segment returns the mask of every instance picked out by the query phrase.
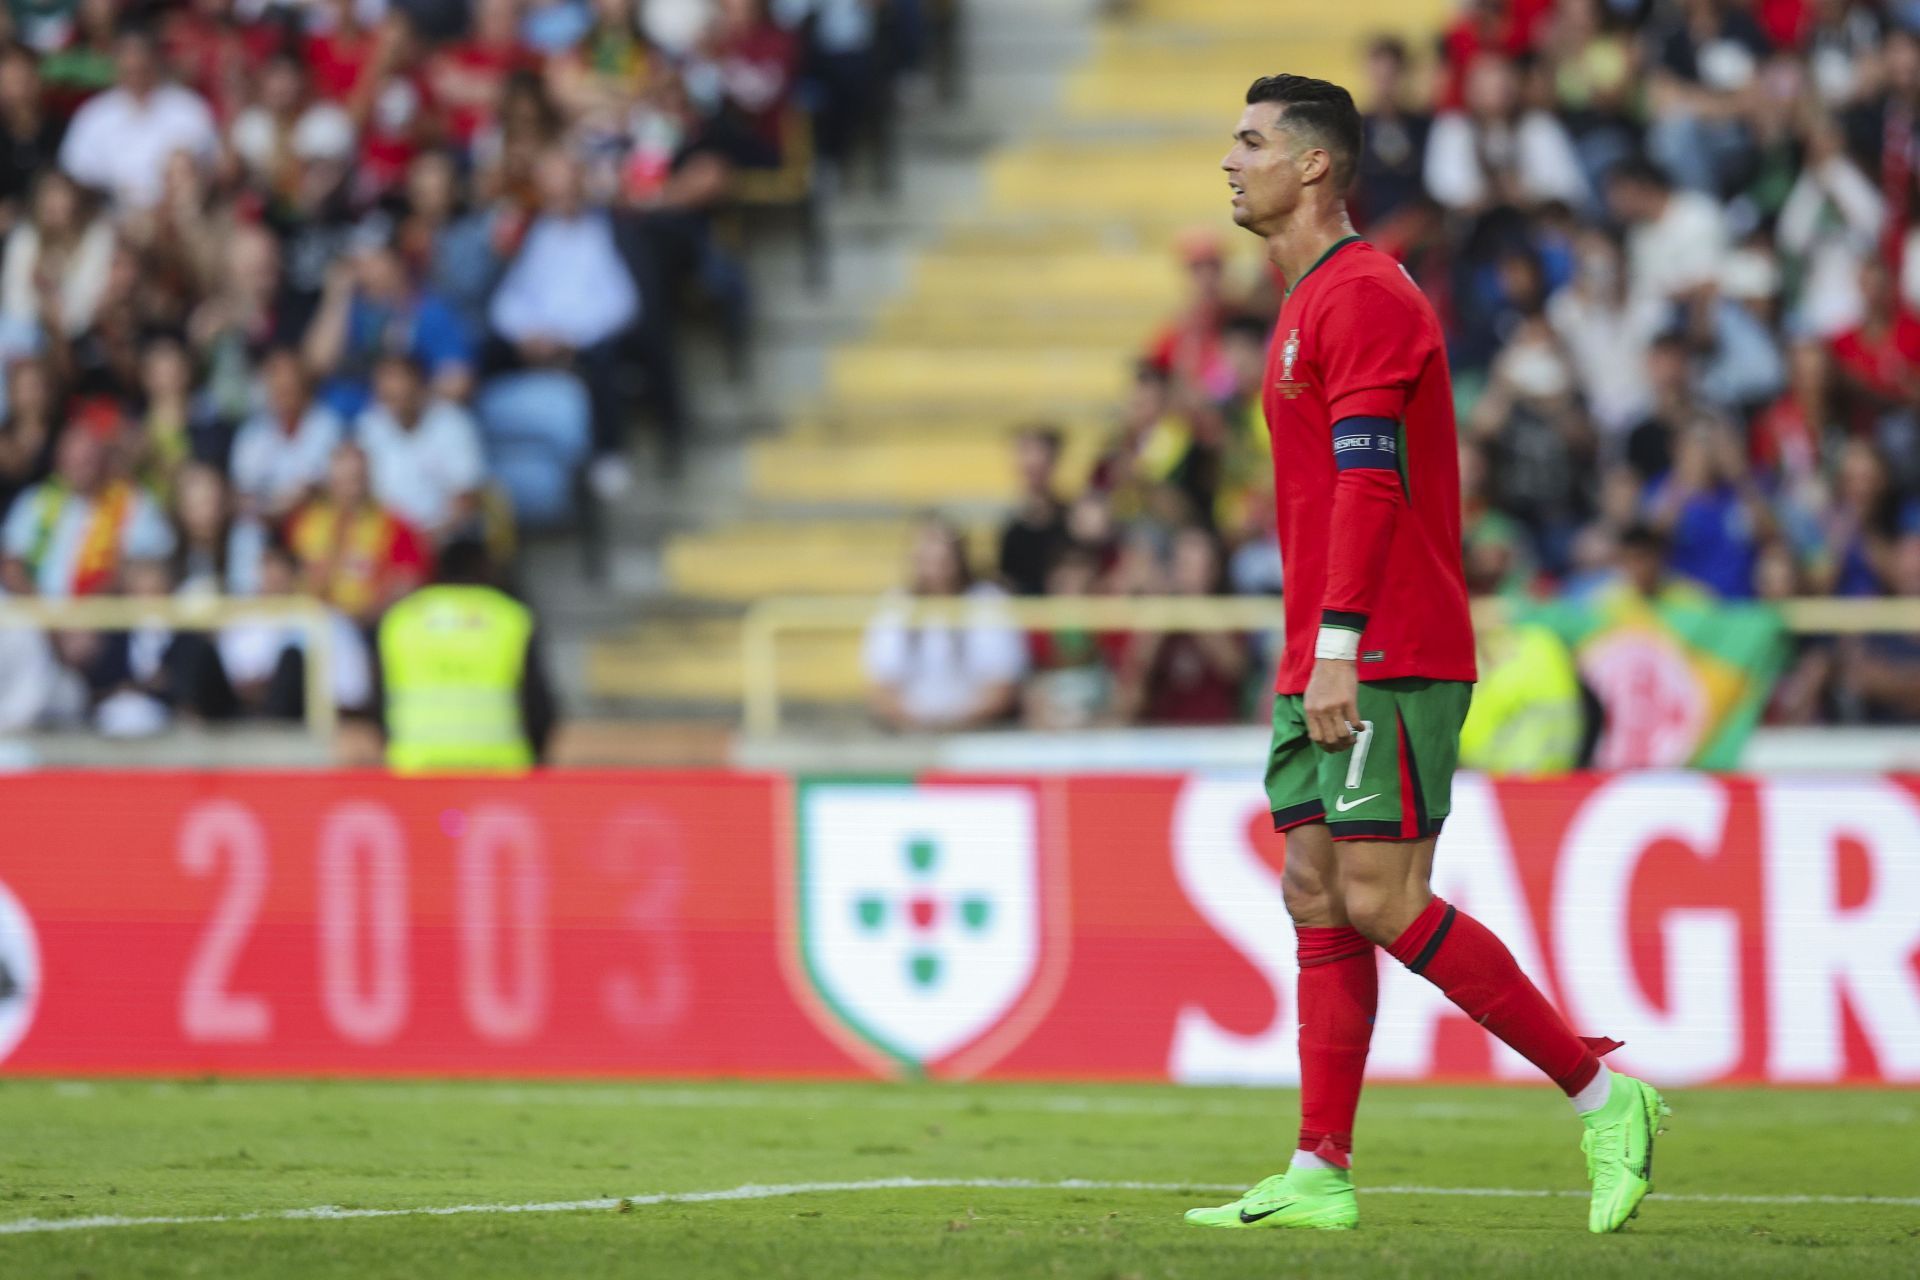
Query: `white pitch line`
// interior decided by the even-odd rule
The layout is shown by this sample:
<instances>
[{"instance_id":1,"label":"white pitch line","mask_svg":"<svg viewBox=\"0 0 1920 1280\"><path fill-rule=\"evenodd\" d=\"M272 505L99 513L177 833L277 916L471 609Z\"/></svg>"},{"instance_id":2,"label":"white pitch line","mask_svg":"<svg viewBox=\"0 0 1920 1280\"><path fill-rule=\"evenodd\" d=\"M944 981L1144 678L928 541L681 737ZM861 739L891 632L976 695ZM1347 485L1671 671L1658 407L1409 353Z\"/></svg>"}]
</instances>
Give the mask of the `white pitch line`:
<instances>
[{"instance_id":1,"label":"white pitch line","mask_svg":"<svg viewBox=\"0 0 1920 1280\"><path fill-rule=\"evenodd\" d=\"M357 1209L328 1206L231 1214L133 1217L107 1216L0 1221L0 1236L127 1227L273 1221L343 1220L398 1217L577 1212L658 1205L760 1200L807 1194L910 1189L997 1189L1230 1193L1242 1190L1238 1185L1077 1179L1047 1180L1016 1178L937 1179L900 1177L883 1179L776 1184L748 1184L726 1189L547 1202ZM1920 1207L1920 1197L1821 1195L1656 1194L1649 1198L1662 1201L1773 1206L1812 1205L1862 1205ZM1585 1198L1585 1191L1506 1188L1451 1188L1410 1186L1362 1187L1367 1195L1522 1198Z\"/></svg>"}]
</instances>

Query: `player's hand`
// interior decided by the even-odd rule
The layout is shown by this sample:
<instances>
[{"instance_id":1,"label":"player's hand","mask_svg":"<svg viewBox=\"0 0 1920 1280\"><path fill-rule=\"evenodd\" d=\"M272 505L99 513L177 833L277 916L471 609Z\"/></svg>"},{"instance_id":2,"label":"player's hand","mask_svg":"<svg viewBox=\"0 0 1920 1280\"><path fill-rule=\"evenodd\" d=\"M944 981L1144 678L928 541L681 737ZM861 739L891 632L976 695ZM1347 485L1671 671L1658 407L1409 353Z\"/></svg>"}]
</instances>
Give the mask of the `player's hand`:
<instances>
[{"instance_id":1,"label":"player's hand","mask_svg":"<svg viewBox=\"0 0 1920 1280\"><path fill-rule=\"evenodd\" d=\"M1347 751L1354 746L1360 718L1357 703L1357 683L1356 664L1348 659L1319 658L1315 663L1302 702L1309 738L1324 750L1335 753Z\"/></svg>"}]
</instances>

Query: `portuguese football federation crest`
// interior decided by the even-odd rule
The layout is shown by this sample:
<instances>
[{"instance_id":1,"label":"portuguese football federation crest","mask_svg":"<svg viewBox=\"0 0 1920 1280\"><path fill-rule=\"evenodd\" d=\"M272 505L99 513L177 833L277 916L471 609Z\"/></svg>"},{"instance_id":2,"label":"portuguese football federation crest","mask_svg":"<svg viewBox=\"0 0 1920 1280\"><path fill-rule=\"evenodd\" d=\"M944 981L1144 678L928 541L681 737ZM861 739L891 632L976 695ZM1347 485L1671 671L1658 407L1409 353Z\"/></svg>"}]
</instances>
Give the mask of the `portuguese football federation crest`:
<instances>
[{"instance_id":1,"label":"portuguese football federation crest","mask_svg":"<svg viewBox=\"0 0 1920 1280\"><path fill-rule=\"evenodd\" d=\"M825 781L799 784L788 908L790 971L812 1013L838 1041L882 1071L972 1075L1013 1047L1043 1010L1059 980L1061 895L1051 891L1037 789L1032 786Z\"/></svg>"}]
</instances>

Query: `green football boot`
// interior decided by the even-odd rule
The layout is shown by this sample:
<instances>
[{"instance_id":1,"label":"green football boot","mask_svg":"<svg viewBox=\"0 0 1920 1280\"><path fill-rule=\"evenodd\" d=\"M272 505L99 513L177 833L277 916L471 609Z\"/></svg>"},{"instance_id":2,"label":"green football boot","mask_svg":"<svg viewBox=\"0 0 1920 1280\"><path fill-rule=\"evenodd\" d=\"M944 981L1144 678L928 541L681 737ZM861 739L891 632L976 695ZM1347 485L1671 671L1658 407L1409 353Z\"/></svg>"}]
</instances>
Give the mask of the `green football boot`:
<instances>
[{"instance_id":1,"label":"green football boot","mask_svg":"<svg viewBox=\"0 0 1920 1280\"><path fill-rule=\"evenodd\" d=\"M1223 1228L1281 1228L1351 1230L1358 1224L1357 1204L1350 1171L1338 1168L1318 1169L1293 1169L1268 1177L1232 1203L1223 1206L1187 1210L1184 1221L1192 1225Z\"/></svg>"},{"instance_id":2,"label":"green football boot","mask_svg":"<svg viewBox=\"0 0 1920 1280\"><path fill-rule=\"evenodd\" d=\"M1653 1149L1656 1137L1665 1131L1661 1120L1672 1112L1659 1093L1645 1082L1616 1072L1612 1077L1607 1102L1599 1109L1581 1117L1585 1128L1581 1141L1592 1189L1588 1229L1595 1234L1619 1231L1638 1211L1640 1203L1652 1188Z\"/></svg>"}]
</instances>

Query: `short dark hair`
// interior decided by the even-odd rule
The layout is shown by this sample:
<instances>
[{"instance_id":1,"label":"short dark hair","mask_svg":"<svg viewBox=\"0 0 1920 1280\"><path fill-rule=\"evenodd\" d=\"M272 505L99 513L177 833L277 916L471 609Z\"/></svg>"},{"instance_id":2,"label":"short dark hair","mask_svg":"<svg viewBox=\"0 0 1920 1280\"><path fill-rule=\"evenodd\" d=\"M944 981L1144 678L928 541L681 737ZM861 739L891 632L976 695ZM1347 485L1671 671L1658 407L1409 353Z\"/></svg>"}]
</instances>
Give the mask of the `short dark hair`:
<instances>
[{"instance_id":1,"label":"short dark hair","mask_svg":"<svg viewBox=\"0 0 1920 1280\"><path fill-rule=\"evenodd\" d=\"M1618 546L1623 551L1637 551L1664 556L1669 548L1669 540L1666 535L1650 524L1636 522L1624 529L1618 537Z\"/></svg>"},{"instance_id":2,"label":"short dark hair","mask_svg":"<svg viewBox=\"0 0 1920 1280\"><path fill-rule=\"evenodd\" d=\"M475 536L463 535L448 543L438 554L436 568L436 580L443 583L471 585L492 585L492 558L484 541Z\"/></svg>"},{"instance_id":3,"label":"short dark hair","mask_svg":"<svg viewBox=\"0 0 1920 1280\"><path fill-rule=\"evenodd\" d=\"M1667 173L1651 160L1643 156L1634 155L1622 160L1607 171L1605 176L1607 183L1622 182L1651 187L1664 191L1672 190L1673 184Z\"/></svg>"},{"instance_id":4,"label":"short dark hair","mask_svg":"<svg viewBox=\"0 0 1920 1280\"><path fill-rule=\"evenodd\" d=\"M1344 194L1352 181L1362 146L1362 119L1349 91L1328 81L1284 73L1258 79L1247 89L1246 104L1272 103L1283 107L1282 120L1286 127L1311 139L1315 145L1327 150L1332 162L1332 177L1337 188Z\"/></svg>"},{"instance_id":5,"label":"short dark hair","mask_svg":"<svg viewBox=\"0 0 1920 1280\"><path fill-rule=\"evenodd\" d=\"M1394 33L1382 33L1374 36L1368 42L1367 51L1368 57L1386 57L1392 59L1402 70L1410 64L1410 53L1404 40Z\"/></svg>"}]
</instances>

